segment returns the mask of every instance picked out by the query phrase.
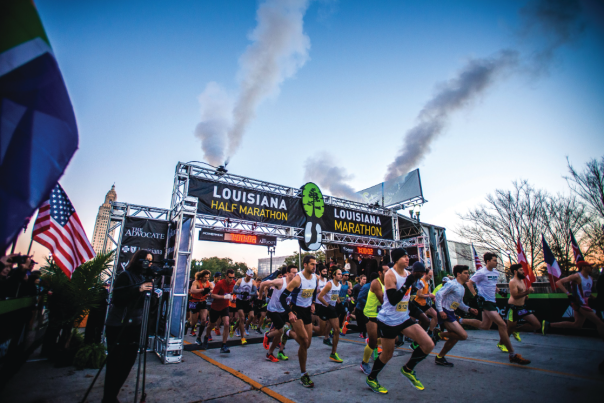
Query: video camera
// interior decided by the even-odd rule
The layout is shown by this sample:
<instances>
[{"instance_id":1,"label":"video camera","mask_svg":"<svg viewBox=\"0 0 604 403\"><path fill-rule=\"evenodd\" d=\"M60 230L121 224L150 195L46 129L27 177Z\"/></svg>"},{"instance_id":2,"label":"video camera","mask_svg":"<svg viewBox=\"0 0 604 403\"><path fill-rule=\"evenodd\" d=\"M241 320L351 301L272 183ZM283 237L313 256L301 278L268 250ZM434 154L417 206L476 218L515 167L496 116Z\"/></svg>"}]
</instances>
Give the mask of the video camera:
<instances>
[{"instance_id":1,"label":"video camera","mask_svg":"<svg viewBox=\"0 0 604 403\"><path fill-rule=\"evenodd\" d=\"M152 262L148 260L144 259L141 261L142 269L142 275L148 279L154 279L163 276L172 274L174 268L173 266L175 262L174 259L163 259L163 267L155 266L151 266Z\"/></svg>"}]
</instances>

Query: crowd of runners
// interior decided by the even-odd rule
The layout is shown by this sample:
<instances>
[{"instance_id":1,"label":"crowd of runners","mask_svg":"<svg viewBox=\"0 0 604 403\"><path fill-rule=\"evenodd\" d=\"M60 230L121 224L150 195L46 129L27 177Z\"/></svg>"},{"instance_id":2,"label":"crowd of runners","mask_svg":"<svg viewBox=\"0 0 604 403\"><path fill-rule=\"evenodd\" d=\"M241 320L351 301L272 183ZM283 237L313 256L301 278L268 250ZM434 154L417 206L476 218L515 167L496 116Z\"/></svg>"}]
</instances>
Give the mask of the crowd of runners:
<instances>
[{"instance_id":1,"label":"crowd of runners","mask_svg":"<svg viewBox=\"0 0 604 403\"><path fill-rule=\"evenodd\" d=\"M417 366L441 343L442 347L433 360L437 366L454 367L445 357L457 343L469 337L463 325L488 331L493 324L497 327L500 339L496 346L509 355L509 362L527 366L532 362L514 351L511 339L521 340L519 332L540 332L546 335L550 327L581 327L586 319L595 324L600 337L604 337L604 323L589 306L588 302L593 284L590 274L593 266L581 261L577 273L558 281L557 287L568 294L575 316L574 322L550 323L538 320L533 311L527 309L526 299L534 289L525 287L522 265L511 264L508 306L503 319L496 306L496 294L503 292L498 289L497 256L491 252L484 255L485 266L470 277L469 266L459 265L453 267L453 276L445 276L437 287L431 290L433 272L418 261L410 265L407 250L400 248L391 251L391 257L386 256L368 280L363 274L357 278L354 287L349 278L350 274L333 262L328 266L320 263L311 255L304 256L301 269L294 265L284 267L267 279L254 279L255 273L249 268L244 277L237 279L233 270L228 270L224 279L221 273L215 273L212 280L209 271L197 272L190 289L189 313L185 334L189 331L201 349L206 349L213 337L223 341L219 353L231 353L227 343L229 335L239 337L242 345L247 343L246 337L254 331L263 336L263 345L266 350L266 360L276 362L289 360L284 350L288 340L293 339L297 343L301 385L311 389L314 385L307 371L306 364L313 336L319 336L324 344L331 346L330 362L344 363L337 351L340 335L346 333L349 322L353 320L366 344L360 362L360 370L367 376L366 384L373 392L383 394L389 391L378 382L378 376L393 356L395 349L407 342L413 352L399 372L418 390L425 389L416 372ZM463 301L468 289L478 308L471 308Z\"/></svg>"}]
</instances>

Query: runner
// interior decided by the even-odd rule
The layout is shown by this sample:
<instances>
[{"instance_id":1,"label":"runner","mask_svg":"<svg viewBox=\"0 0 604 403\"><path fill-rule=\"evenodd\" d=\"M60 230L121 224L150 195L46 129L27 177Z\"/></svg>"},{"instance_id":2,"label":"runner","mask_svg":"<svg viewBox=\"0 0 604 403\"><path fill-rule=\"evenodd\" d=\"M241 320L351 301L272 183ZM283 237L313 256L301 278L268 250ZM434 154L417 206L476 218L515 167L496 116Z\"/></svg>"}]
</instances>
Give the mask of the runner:
<instances>
[{"instance_id":1,"label":"runner","mask_svg":"<svg viewBox=\"0 0 604 403\"><path fill-rule=\"evenodd\" d=\"M431 318L428 331L428 335L432 336L433 331L436 326L438 322L437 314L432 305L435 298L434 294L430 293L430 282L433 276L433 271L429 270L422 278L419 282L419 287L414 301L422 312L426 314L430 318Z\"/></svg>"},{"instance_id":2,"label":"runner","mask_svg":"<svg viewBox=\"0 0 604 403\"><path fill-rule=\"evenodd\" d=\"M449 277L445 276L444 276L441 281L441 284L440 284L434 289L433 294L436 295L436 294L446 283L446 282L450 281Z\"/></svg>"},{"instance_id":3,"label":"runner","mask_svg":"<svg viewBox=\"0 0 604 403\"><path fill-rule=\"evenodd\" d=\"M233 269L227 269L225 280L218 281L210 295L213 299L209 314L210 322L208 329L208 334L215 326L219 318L222 318L223 328L223 340L220 352L223 353L231 353L226 344L229 332L229 303L233 297L232 293L233 291L235 275Z\"/></svg>"},{"instance_id":4,"label":"runner","mask_svg":"<svg viewBox=\"0 0 604 403\"><path fill-rule=\"evenodd\" d=\"M510 297L508 300L508 313L507 317L508 335L521 331L525 331L532 332L541 328L541 324L535 316L533 311L527 309L526 304L526 300L529 294L535 290L531 287L527 290L524 281L525 275L521 264L514 264L510 266L510 270L513 276L509 283ZM521 319L527 322L519 327L517 322ZM517 340L521 337L515 335Z\"/></svg>"},{"instance_id":5,"label":"runner","mask_svg":"<svg viewBox=\"0 0 604 403\"><path fill-rule=\"evenodd\" d=\"M210 282L213 288L222 278L222 272L216 272L213 276L213 281ZM219 336L221 335L220 330L219 330L222 324L222 320L223 319L219 318L214 329L215 334ZM206 299L206 304L209 310L213 302L212 294L210 292ZM206 336L208 336L208 340L212 342L212 329L208 327L207 330Z\"/></svg>"},{"instance_id":6,"label":"runner","mask_svg":"<svg viewBox=\"0 0 604 403\"><path fill-rule=\"evenodd\" d=\"M264 324L267 313L267 308L268 304L267 297L267 293L268 289L265 289L265 292L263 293L258 292L257 298L253 301L254 317L256 321L256 329L257 333L262 334L264 333ZM255 282L255 286L259 289L262 281L259 277Z\"/></svg>"},{"instance_id":7,"label":"runner","mask_svg":"<svg viewBox=\"0 0 604 403\"><path fill-rule=\"evenodd\" d=\"M471 293L475 296L478 294L477 299L479 308L482 312L482 320L474 319L462 319L460 323L474 327L483 330L489 330L493 322L497 325L500 337L500 341L497 346L503 351L509 353L509 362L524 365L530 364L530 360L525 359L519 354L515 353L508 335L507 325L499 314L496 305L495 293L499 292L497 287L498 273L495 269L497 265L497 256L489 252L484 254L485 267L477 271L466 284ZM478 293L474 288L475 283L478 288Z\"/></svg>"},{"instance_id":8,"label":"runner","mask_svg":"<svg viewBox=\"0 0 604 403\"><path fill-rule=\"evenodd\" d=\"M340 295L342 274L341 270L336 266L332 268L331 275L331 279L322 289L317 298L322 307L323 315L322 320L329 321L332 328L336 328L338 320L335 308L336 304L340 299ZM344 361L337 355L337 347L339 339L339 332L334 332L332 348L330 356L330 360L341 364Z\"/></svg>"},{"instance_id":9,"label":"runner","mask_svg":"<svg viewBox=\"0 0 604 403\"><path fill-rule=\"evenodd\" d=\"M284 353L285 341L288 337L295 338L295 334L293 330L289 330L285 336L285 340L283 340L284 328L289 319L280 301L280 295L297 274L297 268L294 264L287 267L283 267L283 277L270 281L261 282L259 293L263 293L267 289L273 287L273 292L272 297L267 308L269 317L272 321L273 327L271 331L264 334L263 346L268 350L266 357L267 360L273 362L279 362L279 360L287 360L288 358ZM274 355L274 350L280 344L280 350L276 358ZM269 340L272 336L272 342L269 347Z\"/></svg>"},{"instance_id":10,"label":"runner","mask_svg":"<svg viewBox=\"0 0 604 403\"><path fill-rule=\"evenodd\" d=\"M204 270L195 274L196 279L193 283L190 290L191 296L191 301L195 303L195 306L191 310L190 324L194 331L199 317L200 322L196 340L196 344L201 345L203 349L207 349L208 339L207 335L202 346L201 336L202 337L206 323L208 314L207 299L208 294L210 294L214 287L209 281L210 273L208 270Z\"/></svg>"},{"instance_id":11,"label":"runner","mask_svg":"<svg viewBox=\"0 0 604 403\"><path fill-rule=\"evenodd\" d=\"M448 281L436 295L435 300L436 309L439 316L438 323L448 331L443 333L437 329L434 336L433 340L446 339L447 341L435 359L435 364L447 367L452 367L455 365L450 363L445 359L445 355L451 350L458 341L467 339L467 333L458 322L454 311L459 308L474 315L478 314L477 310L464 304L463 299L465 291L464 285L469 279L469 267L464 265L457 265L452 269L456 280Z\"/></svg>"},{"instance_id":12,"label":"runner","mask_svg":"<svg viewBox=\"0 0 604 403\"><path fill-rule=\"evenodd\" d=\"M384 277L392 265L388 256L385 256L381 264L378 268L377 277L370 284L366 302L363 311L363 313L367 320L366 326L368 339L365 347L361 366L361 370L368 376L371 372L371 368L369 364L370 355L375 351L373 360L377 359L377 348L381 341L379 339L377 317L383 303L384 287Z\"/></svg>"},{"instance_id":13,"label":"runner","mask_svg":"<svg viewBox=\"0 0 604 403\"><path fill-rule=\"evenodd\" d=\"M365 275L358 276L358 283L354 285L351 300L351 302L354 306L353 316L359 328L359 337L364 339L366 336L366 324L367 320L363 313L363 311L370 286ZM359 296L366 284L367 286L366 291L363 295L363 301L359 301ZM359 303L362 304L359 309Z\"/></svg>"},{"instance_id":14,"label":"runner","mask_svg":"<svg viewBox=\"0 0 604 403\"><path fill-rule=\"evenodd\" d=\"M254 316L254 315L251 303L253 297L257 295L257 291L253 277L255 273L252 269L248 269L245 276L237 281L234 287L234 292L237 296L236 306L237 310L239 330L241 338L241 344L244 345L248 342L245 337L249 335L249 325ZM249 314L250 319L247 318Z\"/></svg>"},{"instance_id":15,"label":"runner","mask_svg":"<svg viewBox=\"0 0 604 403\"><path fill-rule=\"evenodd\" d=\"M307 352L311 344L312 336L312 320L311 316L315 309L314 298L317 286L317 276L315 275L316 263L316 258L311 255L306 255L303 260L303 271L298 273L294 278L287 286L286 290L281 293L280 297L280 301L285 310L288 314L289 320L296 335L295 340L299 345L298 356L301 373L301 377L300 381L304 387L310 388L315 387L306 370ZM293 308L291 311L286 299L291 295L292 297Z\"/></svg>"},{"instance_id":16,"label":"runner","mask_svg":"<svg viewBox=\"0 0 604 403\"><path fill-rule=\"evenodd\" d=\"M592 265L585 261L581 261L576 264L579 272L566 277L557 281L556 286L568 295L572 307L574 312L574 322L564 322L550 323L543 321L542 331L545 335L550 325L552 328L571 328L580 329L583 325L586 319L593 323L596 327L600 337L604 337L604 323L601 319L597 317L593 309L589 306L588 301L594 297L591 294L593 286L593 280L590 275L593 269ZM571 282L572 293L568 291L564 285Z\"/></svg>"},{"instance_id":17,"label":"runner","mask_svg":"<svg viewBox=\"0 0 604 403\"><path fill-rule=\"evenodd\" d=\"M330 324L325 318L323 306L318 299L318 295L329 281L328 272L328 268L321 264L317 264L317 269L320 273L320 277L318 278L317 287L315 302L315 311L313 315L313 324L318 322L318 326L313 326L313 332L321 336L324 336L323 343L327 345L332 346L332 344L329 335L330 328Z\"/></svg>"},{"instance_id":18,"label":"runner","mask_svg":"<svg viewBox=\"0 0 604 403\"><path fill-rule=\"evenodd\" d=\"M350 294L352 290L352 285L349 280L350 272L342 272L342 282L339 297L340 297L336 306L336 311L338 314L338 321L339 327L332 329L336 332L341 332L343 328L347 325L347 311L348 303L350 299Z\"/></svg>"},{"instance_id":19,"label":"runner","mask_svg":"<svg viewBox=\"0 0 604 403\"><path fill-rule=\"evenodd\" d=\"M378 312L378 328L382 341L382 353L375 361L371 372L366 381L372 392L386 394L387 390L380 385L377 378L379 373L392 357L394 351L396 338L401 332L418 343L419 347L414 350L409 360L401 369L401 374L409 380L414 387L420 390L425 389L416 375L415 367L420 362L433 350L434 343L421 327L410 317L408 309L411 287L424 273L425 269L421 272L417 270L409 274L406 269L409 262L409 257L406 249L398 248L391 252L394 268L386 273L384 277L385 283L385 291L382 309Z\"/></svg>"}]
</instances>

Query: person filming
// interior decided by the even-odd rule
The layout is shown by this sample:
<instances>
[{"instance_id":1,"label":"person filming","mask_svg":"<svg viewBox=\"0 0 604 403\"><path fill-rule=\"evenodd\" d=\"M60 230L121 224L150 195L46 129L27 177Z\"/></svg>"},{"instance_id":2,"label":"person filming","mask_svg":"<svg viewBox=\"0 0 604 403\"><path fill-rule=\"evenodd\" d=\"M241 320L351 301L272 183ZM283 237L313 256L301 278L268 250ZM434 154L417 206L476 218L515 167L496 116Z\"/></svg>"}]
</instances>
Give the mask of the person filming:
<instances>
[{"instance_id":1,"label":"person filming","mask_svg":"<svg viewBox=\"0 0 604 403\"><path fill-rule=\"evenodd\" d=\"M118 402L117 395L125 382L136 360L139 344L144 303L144 294L154 288L151 281L146 282L143 273L143 264L145 260L151 262L153 258L152 254L145 250L139 250L133 256L124 271L118 275L113 284L113 294L106 322L106 334L108 350L108 355L106 363L106 370L103 403L113 403Z\"/></svg>"}]
</instances>

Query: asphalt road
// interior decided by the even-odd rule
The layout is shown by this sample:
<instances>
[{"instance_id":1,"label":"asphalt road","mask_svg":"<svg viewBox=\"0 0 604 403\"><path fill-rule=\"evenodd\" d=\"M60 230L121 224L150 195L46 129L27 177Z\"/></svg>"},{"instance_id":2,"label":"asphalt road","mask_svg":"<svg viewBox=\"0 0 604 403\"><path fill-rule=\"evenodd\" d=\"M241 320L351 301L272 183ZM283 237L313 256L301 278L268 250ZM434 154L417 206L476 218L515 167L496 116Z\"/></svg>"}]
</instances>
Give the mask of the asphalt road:
<instances>
[{"instance_id":1,"label":"asphalt road","mask_svg":"<svg viewBox=\"0 0 604 403\"><path fill-rule=\"evenodd\" d=\"M380 383L390 391L387 395L376 395L365 386L365 376L359 369L364 343L355 333L342 338L338 351L345 363L339 364L329 361L330 347L323 345L320 338L313 338L308 361L308 370L315 385L314 389L305 389L299 382L300 373L297 358L297 344L291 339L285 350L290 360L277 363L265 361L265 351L261 344L231 347L231 354L220 354L218 349L203 351L184 352L182 364L162 365L150 352L148 357L147 380L148 402L194 402L198 401L259 403L266 402L365 402L399 401L410 398L432 401L510 402L539 401L548 402L568 401L587 398L602 402L604 375L598 372L598 365L604 358L604 343L600 339L574 336L522 334L522 343L514 342L515 350L533 362L527 367L509 363L507 354L500 352L496 346L498 335L496 331L470 331L468 340L461 342L449 353L448 360L455 364L454 369L434 365L434 353L415 368L426 390L418 391L398 372L410 356L410 350L404 346L396 351L395 355L380 374ZM75 371L71 368L54 369L50 362L33 357L13 379L0 396L1 402L79 402L96 371L92 370ZM136 374L133 370L119 397L121 402L132 401ZM97 402L101 401L104 375L102 374L87 401ZM439 343L433 352L438 352L442 344Z\"/></svg>"}]
</instances>

